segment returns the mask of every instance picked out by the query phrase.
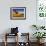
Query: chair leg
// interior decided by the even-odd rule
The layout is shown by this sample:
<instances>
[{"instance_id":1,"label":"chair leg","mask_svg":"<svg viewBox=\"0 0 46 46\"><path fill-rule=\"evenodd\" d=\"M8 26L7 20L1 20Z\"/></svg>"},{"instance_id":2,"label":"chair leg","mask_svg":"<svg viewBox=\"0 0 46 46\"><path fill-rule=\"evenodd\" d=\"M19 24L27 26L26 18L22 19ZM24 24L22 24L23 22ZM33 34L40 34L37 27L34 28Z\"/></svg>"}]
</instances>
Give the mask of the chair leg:
<instances>
[{"instance_id":1,"label":"chair leg","mask_svg":"<svg viewBox=\"0 0 46 46\"><path fill-rule=\"evenodd\" d=\"M5 46L7 46L7 34L5 34L5 40L4 43L5 41Z\"/></svg>"},{"instance_id":2,"label":"chair leg","mask_svg":"<svg viewBox=\"0 0 46 46\"><path fill-rule=\"evenodd\" d=\"M7 42L5 40L5 46L7 46Z\"/></svg>"}]
</instances>

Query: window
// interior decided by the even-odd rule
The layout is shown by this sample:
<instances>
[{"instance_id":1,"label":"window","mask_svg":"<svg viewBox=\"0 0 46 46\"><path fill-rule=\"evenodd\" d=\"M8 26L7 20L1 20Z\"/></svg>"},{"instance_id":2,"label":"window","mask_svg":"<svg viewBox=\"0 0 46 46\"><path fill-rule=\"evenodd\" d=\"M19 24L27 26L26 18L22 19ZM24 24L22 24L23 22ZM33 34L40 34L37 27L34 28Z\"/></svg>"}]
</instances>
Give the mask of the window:
<instances>
[{"instance_id":1,"label":"window","mask_svg":"<svg viewBox=\"0 0 46 46\"><path fill-rule=\"evenodd\" d=\"M40 17L46 17L46 0L38 0L37 3L37 15Z\"/></svg>"}]
</instances>

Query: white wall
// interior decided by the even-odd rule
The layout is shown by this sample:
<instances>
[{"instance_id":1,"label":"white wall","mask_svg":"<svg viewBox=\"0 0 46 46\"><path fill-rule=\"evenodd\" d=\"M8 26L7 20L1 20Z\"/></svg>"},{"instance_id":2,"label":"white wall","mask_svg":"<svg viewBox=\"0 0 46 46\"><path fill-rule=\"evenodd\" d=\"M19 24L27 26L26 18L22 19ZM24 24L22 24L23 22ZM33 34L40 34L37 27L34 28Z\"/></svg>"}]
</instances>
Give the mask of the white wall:
<instances>
[{"instance_id":1,"label":"white wall","mask_svg":"<svg viewBox=\"0 0 46 46\"><path fill-rule=\"evenodd\" d=\"M12 27L17 27L15 26L19 27L19 31L22 32L29 32L31 34L30 37L31 35L32 37L32 32L36 32L35 31L31 31L33 30L29 27L33 24L36 24L36 0L0 0L0 34L2 34L10 30L7 30ZM26 20L10 20L10 7L26 7Z\"/></svg>"},{"instance_id":2,"label":"white wall","mask_svg":"<svg viewBox=\"0 0 46 46\"><path fill-rule=\"evenodd\" d=\"M36 0L35 1L33 0L27 0L29 1L23 0L24 1L20 0L19 1L15 0L17 1L13 0L5 0L3 1L4 0L0 1L0 7L1 5L0 10L0 32L1 30L0 34L4 32L4 29L8 28L7 29L9 28L19 26L17 27L21 28L21 31L19 30L21 32L27 32L31 30L28 29L31 24L36 24ZM18 7L22 6L26 7L27 11L26 9L26 20L10 20L10 7L17 7L18 5ZM29 30L26 30L27 29Z\"/></svg>"}]
</instances>

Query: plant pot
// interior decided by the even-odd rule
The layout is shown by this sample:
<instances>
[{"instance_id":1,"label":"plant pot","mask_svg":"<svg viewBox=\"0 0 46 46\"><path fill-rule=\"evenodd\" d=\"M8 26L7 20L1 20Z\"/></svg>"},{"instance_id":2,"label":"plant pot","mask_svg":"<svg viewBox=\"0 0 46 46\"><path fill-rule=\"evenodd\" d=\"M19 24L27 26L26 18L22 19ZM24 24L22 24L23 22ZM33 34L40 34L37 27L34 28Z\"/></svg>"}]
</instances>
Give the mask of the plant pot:
<instances>
[{"instance_id":1,"label":"plant pot","mask_svg":"<svg viewBox=\"0 0 46 46\"><path fill-rule=\"evenodd\" d=\"M40 39L37 39L37 43L40 43Z\"/></svg>"},{"instance_id":2,"label":"plant pot","mask_svg":"<svg viewBox=\"0 0 46 46\"><path fill-rule=\"evenodd\" d=\"M44 40L46 39L40 39L40 43L44 43Z\"/></svg>"},{"instance_id":3,"label":"plant pot","mask_svg":"<svg viewBox=\"0 0 46 46\"><path fill-rule=\"evenodd\" d=\"M40 44L44 42L45 39L38 39L37 42L38 43Z\"/></svg>"}]
</instances>

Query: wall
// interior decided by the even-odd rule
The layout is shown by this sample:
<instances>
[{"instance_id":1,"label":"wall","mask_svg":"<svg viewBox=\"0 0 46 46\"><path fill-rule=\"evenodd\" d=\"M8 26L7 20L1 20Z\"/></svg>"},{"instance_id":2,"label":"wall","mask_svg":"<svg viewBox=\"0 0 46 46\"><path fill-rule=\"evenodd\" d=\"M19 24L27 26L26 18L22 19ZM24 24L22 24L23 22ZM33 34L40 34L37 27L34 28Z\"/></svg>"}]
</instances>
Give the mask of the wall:
<instances>
[{"instance_id":1,"label":"wall","mask_svg":"<svg viewBox=\"0 0 46 46\"><path fill-rule=\"evenodd\" d=\"M0 35L5 33L6 32L10 32L9 28L13 27L17 27L15 26L19 27L19 32L26 32L24 33L29 32L31 37L32 37L32 33L36 31L32 31L31 26L32 24L36 24L36 0L1 0L0 3L0 7L1 5L0 10ZM10 7L26 7L26 20L10 20ZM0 36L0 38L1 38L1 37Z\"/></svg>"}]
</instances>

